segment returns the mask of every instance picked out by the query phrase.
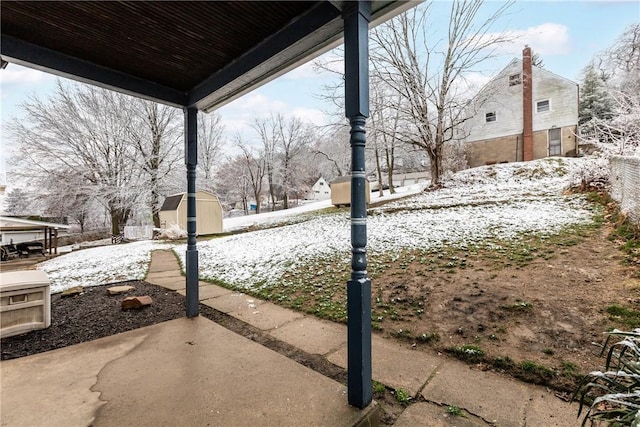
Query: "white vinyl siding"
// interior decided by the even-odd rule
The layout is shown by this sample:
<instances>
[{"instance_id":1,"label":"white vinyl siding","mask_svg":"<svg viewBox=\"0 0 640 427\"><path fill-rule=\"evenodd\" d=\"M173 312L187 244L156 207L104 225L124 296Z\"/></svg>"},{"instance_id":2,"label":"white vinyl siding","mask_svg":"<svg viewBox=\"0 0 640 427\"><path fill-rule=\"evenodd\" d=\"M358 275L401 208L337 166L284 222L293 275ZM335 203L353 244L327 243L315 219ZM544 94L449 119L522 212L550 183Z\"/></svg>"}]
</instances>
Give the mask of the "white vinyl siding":
<instances>
[{"instance_id":1,"label":"white vinyl siding","mask_svg":"<svg viewBox=\"0 0 640 427\"><path fill-rule=\"evenodd\" d=\"M575 83L542 69L533 67L533 100L538 101L549 100L549 105L550 111L537 114L535 109L536 105L534 103L533 126L533 132L543 130L550 129L554 127L561 128L568 126L578 125L578 87Z\"/></svg>"},{"instance_id":2,"label":"white vinyl siding","mask_svg":"<svg viewBox=\"0 0 640 427\"><path fill-rule=\"evenodd\" d=\"M496 113L494 112L487 112L485 115L485 121L488 123L497 121L496 120Z\"/></svg>"},{"instance_id":3,"label":"white vinyl siding","mask_svg":"<svg viewBox=\"0 0 640 427\"><path fill-rule=\"evenodd\" d=\"M511 77L522 73L522 61L514 60L474 98L472 118L465 123L466 141L471 142L521 134L523 130L523 105L522 84L510 85ZM533 112L533 132L547 130L554 127L560 128L577 125L578 121L578 87L576 83L545 70L533 66L532 108ZM536 113L536 102L549 100L550 111L546 112ZM487 112L495 112L496 121L487 121Z\"/></svg>"},{"instance_id":4,"label":"white vinyl siding","mask_svg":"<svg viewBox=\"0 0 640 427\"><path fill-rule=\"evenodd\" d=\"M536 113L546 112L551 111L551 106L550 101L551 100L547 99L545 100L541 100L536 102Z\"/></svg>"}]
</instances>

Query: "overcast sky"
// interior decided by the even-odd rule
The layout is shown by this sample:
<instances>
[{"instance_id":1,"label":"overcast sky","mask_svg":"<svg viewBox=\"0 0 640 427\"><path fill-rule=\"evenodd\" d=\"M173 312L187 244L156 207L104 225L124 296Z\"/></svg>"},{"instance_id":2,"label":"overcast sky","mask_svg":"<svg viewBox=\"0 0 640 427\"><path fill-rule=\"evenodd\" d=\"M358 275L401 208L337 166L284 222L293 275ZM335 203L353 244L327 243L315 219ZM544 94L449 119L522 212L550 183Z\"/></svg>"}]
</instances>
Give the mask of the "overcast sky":
<instances>
[{"instance_id":1,"label":"overcast sky","mask_svg":"<svg viewBox=\"0 0 640 427\"><path fill-rule=\"evenodd\" d=\"M629 24L640 22L640 2L636 0L623 1L517 1L506 16L495 27L495 31L507 31L519 37L518 41L502 49L502 56L486 64L482 74L475 76L479 85L503 68L514 57L519 57L526 43L543 58L545 69L575 81L580 81L581 72L594 55L611 45ZM250 133L246 126L253 118L279 112L288 115L294 115L317 124L323 124L328 121L323 111L329 107L317 98L323 86L333 78L327 73L321 74L315 71L310 63L295 70L227 105L219 110L228 133ZM0 120L4 123L14 117L20 117L19 105L33 94L46 98L54 88L55 77L10 63L7 68L0 72ZM451 2L438 0L432 7L433 25L432 33L437 34L446 31L447 15ZM4 182L6 153L11 141L3 130L0 140L0 183ZM488 1L484 12L489 15L501 3Z\"/></svg>"}]
</instances>

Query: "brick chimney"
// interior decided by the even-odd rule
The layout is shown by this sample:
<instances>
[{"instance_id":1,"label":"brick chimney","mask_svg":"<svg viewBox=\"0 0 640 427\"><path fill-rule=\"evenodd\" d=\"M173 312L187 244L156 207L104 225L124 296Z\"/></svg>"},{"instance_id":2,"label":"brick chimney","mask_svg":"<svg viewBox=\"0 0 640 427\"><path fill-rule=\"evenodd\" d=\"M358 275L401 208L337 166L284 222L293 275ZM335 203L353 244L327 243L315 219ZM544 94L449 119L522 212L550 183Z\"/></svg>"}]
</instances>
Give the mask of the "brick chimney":
<instances>
[{"instance_id":1,"label":"brick chimney","mask_svg":"<svg viewBox=\"0 0 640 427\"><path fill-rule=\"evenodd\" d=\"M522 74L523 88L523 160L528 161L533 160L533 118L532 71L532 55L531 50L527 44L523 50L523 76Z\"/></svg>"}]
</instances>

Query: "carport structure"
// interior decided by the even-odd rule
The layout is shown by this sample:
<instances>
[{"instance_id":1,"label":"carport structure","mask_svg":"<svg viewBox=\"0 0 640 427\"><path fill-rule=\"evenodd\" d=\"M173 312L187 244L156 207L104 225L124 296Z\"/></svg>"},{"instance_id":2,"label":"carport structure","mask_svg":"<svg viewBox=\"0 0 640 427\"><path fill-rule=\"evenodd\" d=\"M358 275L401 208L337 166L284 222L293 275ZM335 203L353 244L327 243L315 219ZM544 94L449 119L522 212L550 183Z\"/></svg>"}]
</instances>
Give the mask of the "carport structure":
<instances>
[{"instance_id":1,"label":"carport structure","mask_svg":"<svg viewBox=\"0 0 640 427\"><path fill-rule=\"evenodd\" d=\"M388 19L415 4L407 1L261 1L163 2L124 1L114 2L90 1L59 1L51 2L2 0L1 5L1 64L14 63L184 109L187 190L186 315L190 317L198 316L198 253L196 247L195 180L197 152L197 112L209 112L304 63L337 45L345 39L345 113L351 124L352 170L351 232L352 252L352 274L348 284L348 400L351 405L362 408L371 403L371 365L370 282L366 272L365 121L369 113L368 84L368 27Z\"/></svg>"}]
</instances>

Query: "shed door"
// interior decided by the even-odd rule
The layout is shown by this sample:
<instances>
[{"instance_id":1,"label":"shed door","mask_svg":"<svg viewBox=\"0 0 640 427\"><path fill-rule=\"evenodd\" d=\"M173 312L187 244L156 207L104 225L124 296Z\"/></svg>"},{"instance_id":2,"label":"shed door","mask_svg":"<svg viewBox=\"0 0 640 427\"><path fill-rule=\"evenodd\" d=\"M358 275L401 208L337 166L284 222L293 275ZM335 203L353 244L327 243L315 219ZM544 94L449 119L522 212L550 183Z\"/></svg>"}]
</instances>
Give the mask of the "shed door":
<instances>
[{"instance_id":1,"label":"shed door","mask_svg":"<svg viewBox=\"0 0 640 427\"><path fill-rule=\"evenodd\" d=\"M561 141L561 128L555 128L548 131L549 151L549 156L562 156Z\"/></svg>"}]
</instances>

